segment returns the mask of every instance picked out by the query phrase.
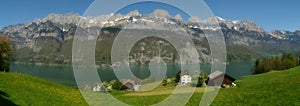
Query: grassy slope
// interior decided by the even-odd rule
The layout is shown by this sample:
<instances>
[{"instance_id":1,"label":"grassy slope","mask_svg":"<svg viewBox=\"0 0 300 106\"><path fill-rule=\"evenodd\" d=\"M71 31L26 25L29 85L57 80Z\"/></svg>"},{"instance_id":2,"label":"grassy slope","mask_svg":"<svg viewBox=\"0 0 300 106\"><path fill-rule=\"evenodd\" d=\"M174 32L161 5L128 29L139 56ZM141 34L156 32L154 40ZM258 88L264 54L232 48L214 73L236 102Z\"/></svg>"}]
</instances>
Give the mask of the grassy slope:
<instances>
[{"instance_id":1,"label":"grassy slope","mask_svg":"<svg viewBox=\"0 0 300 106\"><path fill-rule=\"evenodd\" d=\"M288 106L296 105L300 105L300 76L299 78L300 72L300 67L296 67L288 70L282 71L273 71L268 73L251 76L246 77L242 80L236 82L239 86L238 88L226 89L222 89L218 95L214 102L214 104L218 105L222 105L223 103L229 105L233 104L236 105L246 105L244 104L251 105L273 105L271 106L278 105L290 105Z\"/></svg>"},{"instance_id":2,"label":"grassy slope","mask_svg":"<svg viewBox=\"0 0 300 106\"><path fill-rule=\"evenodd\" d=\"M238 87L234 88L225 89L221 89L219 93L215 99L212 105L228 106L243 105L288 105L288 106L295 105L300 105L300 76L300 67L296 67L285 71L273 71L268 73L244 77L243 80L236 81ZM78 90L61 85L53 83L33 77L27 75L11 73L0 73L0 96L1 94L0 102L0 106L3 99L7 99L6 102L13 101L15 104L22 105L86 105L86 104L80 95ZM153 91L149 92L134 93L126 92L121 92L117 91L113 93L116 98L126 103L133 105L150 105L159 102L169 96L169 92L171 92L173 88L169 89L157 89ZM195 93L190 100L187 105L198 105L202 96L203 88L198 88ZM103 93L92 93L91 91L91 96L96 95ZM4 97L3 92L8 94L9 97ZM164 93L167 92L168 94Z\"/></svg>"},{"instance_id":3,"label":"grassy slope","mask_svg":"<svg viewBox=\"0 0 300 106\"><path fill-rule=\"evenodd\" d=\"M87 105L84 100L81 96L77 89L76 89L55 83L40 79L41 78L32 77L24 74L12 73L6 73L0 72L0 105L14 105L12 104L21 105L36 105L41 106L46 105L44 106L51 105Z\"/></svg>"},{"instance_id":4,"label":"grassy slope","mask_svg":"<svg viewBox=\"0 0 300 106\"><path fill-rule=\"evenodd\" d=\"M299 78L300 72L300 66L295 68L284 71L274 71L267 73L258 75L248 76L243 79L236 82L238 84L238 88L221 89L219 93L215 99L212 105L226 106L245 105L272 105L270 106L277 105L300 105L300 76ZM146 105L159 102L162 99L167 97L167 94L159 95L153 95L156 91L151 93L152 96L135 96L139 94L131 94L114 96L118 98L118 99L130 104L137 105L145 104ZM187 105L198 105L202 96L203 92L196 92L189 101ZM152 101L150 102L146 102L140 103L136 101ZM150 93L143 93L146 95Z\"/></svg>"}]
</instances>

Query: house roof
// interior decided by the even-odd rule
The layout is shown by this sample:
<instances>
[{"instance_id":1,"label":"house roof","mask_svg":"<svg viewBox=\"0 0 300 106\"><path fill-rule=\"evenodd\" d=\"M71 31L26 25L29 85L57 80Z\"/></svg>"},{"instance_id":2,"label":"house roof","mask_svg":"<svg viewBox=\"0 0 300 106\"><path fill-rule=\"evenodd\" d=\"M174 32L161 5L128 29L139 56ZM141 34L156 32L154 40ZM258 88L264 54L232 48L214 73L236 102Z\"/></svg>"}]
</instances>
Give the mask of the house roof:
<instances>
[{"instance_id":1,"label":"house roof","mask_svg":"<svg viewBox=\"0 0 300 106\"><path fill-rule=\"evenodd\" d=\"M208 76L209 78L210 79L214 79L225 74L225 73L220 71L216 71L212 73Z\"/></svg>"},{"instance_id":2,"label":"house roof","mask_svg":"<svg viewBox=\"0 0 300 106\"><path fill-rule=\"evenodd\" d=\"M219 77L222 76L226 77L234 81L236 79L223 72L219 71L216 71L208 75L209 80L210 79L214 79Z\"/></svg>"},{"instance_id":3,"label":"house roof","mask_svg":"<svg viewBox=\"0 0 300 106\"><path fill-rule=\"evenodd\" d=\"M214 79L219 77L222 76L226 77L234 81L235 79L236 81L236 79L228 75L223 72L219 71L215 71L215 72L210 74L208 77L210 79Z\"/></svg>"},{"instance_id":4,"label":"house roof","mask_svg":"<svg viewBox=\"0 0 300 106\"><path fill-rule=\"evenodd\" d=\"M184 76L190 76L192 75L184 74L186 75L181 75Z\"/></svg>"}]
</instances>

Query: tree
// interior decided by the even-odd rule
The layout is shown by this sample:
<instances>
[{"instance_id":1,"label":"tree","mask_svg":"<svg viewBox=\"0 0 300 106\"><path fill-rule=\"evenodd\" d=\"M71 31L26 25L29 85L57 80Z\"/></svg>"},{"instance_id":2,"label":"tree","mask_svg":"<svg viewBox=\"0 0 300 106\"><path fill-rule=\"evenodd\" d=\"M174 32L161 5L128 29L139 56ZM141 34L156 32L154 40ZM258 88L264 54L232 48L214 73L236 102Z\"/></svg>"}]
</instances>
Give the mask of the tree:
<instances>
[{"instance_id":1,"label":"tree","mask_svg":"<svg viewBox=\"0 0 300 106\"><path fill-rule=\"evenodd\" d=\"M2 35L0 35L0 71L5 71L3 72L9 71L9 61L10 57L14 52L14 50L11 39L8 38Z\"/></svg>"},{"instance_id":2,"label":"tree","mask_svg":"<svg viewBox=\"0 0 300 106\"><path fill-rule=\"evenodd\" d=\"M285 54L282 56L282 60L283 62L285 67L283 68L286 69L287 69L295 67L298 65L298 61L297 57L293 54Z\"/></svg>"},{"instance_id":3,"label":"tree","mask_svg":"<svg viewBox=\"0 0 300 106\"><path fill-rule=\"evenodd\" d=\"M256 59L255 64L255 66L258 66L260 63L261 62L260 59Z\"/></svg>"},{"instance_id":4,"label":"tree","mask_svg":"<svg viewBox=\"0 0 300 106\"><path fill-rule=\"evenodd\" d=\"M121 90L122 86L123 86L122 82L116 80L112 80L114 81L111 81L112 89L117 90Z\"/></svg>"},{"instance_id":5,"label":"tree","mask_svg":"<svg viewBox=\"0 0 300 106\"><path fill-rule=\"evenodd\" d=\"M166 86L168 83L167 78L164 78L162 81L162 86Z\"/></svg>"},{"instance_id":6,"label":"tree","mask_svg":"<svg viewBox=\"0 0 300 106\"><path fill-rule=\"evenodd\" d=\"M265 59L261 61L258 59L256 60L255 65L252 70L253 74L258 74L268 72L272 70L284 70L292 68L297 66L298 64L299 66L299 61L296 55L292 54L284 54L281 56L277 56L269 59Z\"/></svg>"},{"instance_id":7,"label":"tree","mask_svg":"<svg viewBox=\"0 0 300 106\"><path fill-rule=\"evenodd\" d=\"M174 82L177 83L180 81L181 74L181 70L179 70L176 75L175 78Z\"/></svg>"},{"instance_id":8,"label":"tree","mask_svg":"<svg viewBox=\"0 0 300 106\"><path fill-rule=\"evenodd\" d=\"M300 49L296 54L298 61L298 65L300 65Z\"/></svg>"},{"instance_id":9,"label":"tree","mask_svg":"<svg viewBox=\"0 0 300 106\"><path fill-rule=\"evenodd\" d=\"M204 82L208 79L208 77L205 73L201 72L199 75L197 84L195 85L198 87L202 87Z\"/></svg>"},{"instance_id":10,"label":"tree","mask_svg":"<svg viewBox=\"0 0 300 106\"><path fill-rule=\"evenodd\" d=\"M255 74L262 73L263 68L264 69L261 64L262 64L262 63L260 59L256 59L255 64L255 65L252 70L252 73Z\"/></svg>"},{"instance_id":11,"label":"tree","mask_svg":"<svg viewBox=\"0 0 300 106\"><path fill-rule=\"evenodd\" d=\"M284 69L282 67L283 64L280 57L278 56L276 56L274 61L275 65L275 68L280 70Z\"/></svg>"},{"instance_id":12,"label":"tree","mask_svg":"<svg viewBox=\"0 0 300 106\"><path fill-rule=\"evenodd\" d=\"M297 57L300 58L300 50L298 50L298 52L296 54Z\"/></svg>"}]
</instances>

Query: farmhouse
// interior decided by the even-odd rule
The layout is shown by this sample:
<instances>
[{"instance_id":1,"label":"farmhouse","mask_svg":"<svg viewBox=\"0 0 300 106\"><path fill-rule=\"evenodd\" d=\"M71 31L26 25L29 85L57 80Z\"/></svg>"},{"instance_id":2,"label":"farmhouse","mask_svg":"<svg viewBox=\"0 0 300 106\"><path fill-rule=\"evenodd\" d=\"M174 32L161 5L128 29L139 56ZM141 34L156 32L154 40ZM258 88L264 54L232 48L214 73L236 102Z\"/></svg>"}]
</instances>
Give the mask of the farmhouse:
<instances>
[{"instance_id":1,"label":"farmhouse","mask_svg":"<svg viewBox=\"0 0 300 106\"><path fill-rule=\"evenodd\" d=\"M92 88L94 89L92 89L94 92L101 91L101 87L98 83L95 87Z\"/></svg>"},{"instance_id":2,"label":"farmhouse","mask_svg":"<svg viewBox=\"0 0 300 106\"><path fill-rule=\"evenodd\" d=\"M122 90L126 90L139 91L139 88L141 84L139 81L128 79L129 80L125 80L123 83L124 87L123 85Z\"/></svg>"},{"instance_id":3,"label":"farmhouse","mask_svg":"<svg viewBox=\"0 0 300 106\"><path fill-rule=\"evenodd\" d=\"M235 84L233 83L235 80L234 78L228 75L223 72L219 71L217 71L213 73L208 76L208 80L206 82L207 85L210 86L222 86L223 88L223 85L231 86L235 86Z\"/></svg>"},{"instance_id":4,"label":"farmhouse","mask_svg":"<svg viewBox=\"0 0 300 106\"><path fill-rule=\"evenodd\" d=\"M180 85L185 85L190 84L192 80L191 76L186 74L187 75L182 75L180 78Z\"/></svg>"}]
</instances>

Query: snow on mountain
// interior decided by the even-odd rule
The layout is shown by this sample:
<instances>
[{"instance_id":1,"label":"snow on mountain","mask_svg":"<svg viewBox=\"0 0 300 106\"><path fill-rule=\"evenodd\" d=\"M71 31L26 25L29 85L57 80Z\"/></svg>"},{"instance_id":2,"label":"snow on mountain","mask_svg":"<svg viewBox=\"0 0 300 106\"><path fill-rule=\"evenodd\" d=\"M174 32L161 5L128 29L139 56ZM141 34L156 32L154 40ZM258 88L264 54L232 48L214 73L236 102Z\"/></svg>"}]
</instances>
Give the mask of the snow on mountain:
<instances>
[{"instance_id":1,"label":"snow on mountain","mask_svg":"<svg viewBox=\"0 0 300 106\"><path fill-rule=\"evenodd\" d=\"M192 36L203 36L203 30L209 30L213 31L220 30L224 31L223 33L230 38L233 37L239 38L239 36L247 36L254 40L259 38L257 37L261 37L260 39L274 38L278 39L287 40L291 39L295 40L300 39L300 31L291 32L285 31L276 30L269 32L264 31L264 29L259 26L255 23L250 21L244 20L226 20L220 17L214 16L203 20L198 17L191 17L186 21L183 20L180 14L178 14L173 17L165 10L158 9L154 10L152 14L141 14L136 10L132 11L125 15L119 14L113 14L103 15L95 17L85 16L81 16L78 14L68 13L70 14L50 14L46 17L42 19L38 19L24 24L13 25L3 28L0 32L1 33L14 38L21 42L24 41L32 41L31 36L35 38L39 36L51 36L56 37L61 40L71 39L70 35L74 34L76 27L80 27L88 29L94 27L121 27L126 25L130 23L145 25L157 24L162 25L173 26L182 25L187 31ZM47 31L45 33L40 31ZM69 35L65 35L66 32ZM53 34L55 35L51 35L50 32ZM77 23L80 22L80 25Z\"/></svg>"},{"instance_id":2,"label":"snow on mountain","mask_svg":"<svg viewBox=\"0 0 300 106\"><path fill-rule=\"evenodd\" d=\"M147 26L156 25L172 29L180 26L181 30L174 30L174 32L186 32L192 38L201 40L201 42L207 42L204 32L222 31L227 45L233 45L256 48L268 45L275 49L279 47L285 47L288 45L292 47L299 47L300 35L300 29L293 32L281 30L276 30L268 32L255 23L247 20L226 20L220 17L215 16L205 19L201 19L198 17L191 17L187 20L184 20L179 13L173 17L167 11L158 9L151 14L140 14L137 10L129 12L128 14L108 14L95 17L87 16L81 16L78 14L50 14L42 19L37 19L27 23L7 26L0 30L0 34L2 34L12 38L16 45L17 49L24 48L29 48L34 52L39 52L42 48L48 46L43 42L47 41L58 47L50 50L54 52L60 51L63 44L68 40L72 40L77 29L78 30L88 32L94 35L106 35L101 37L93 36L82 36L91 39L97 39L101 41L103 37L114 38L122 28L127 25L136 24L136 29L147 28ZM34 57L38 59L46 55L38 55ZM57 59L61 59L61 57L57 55ZM283 48L279 48L280 52ZM208 55L207 51L205 55Z\"/></svg>"}]
</instances>

